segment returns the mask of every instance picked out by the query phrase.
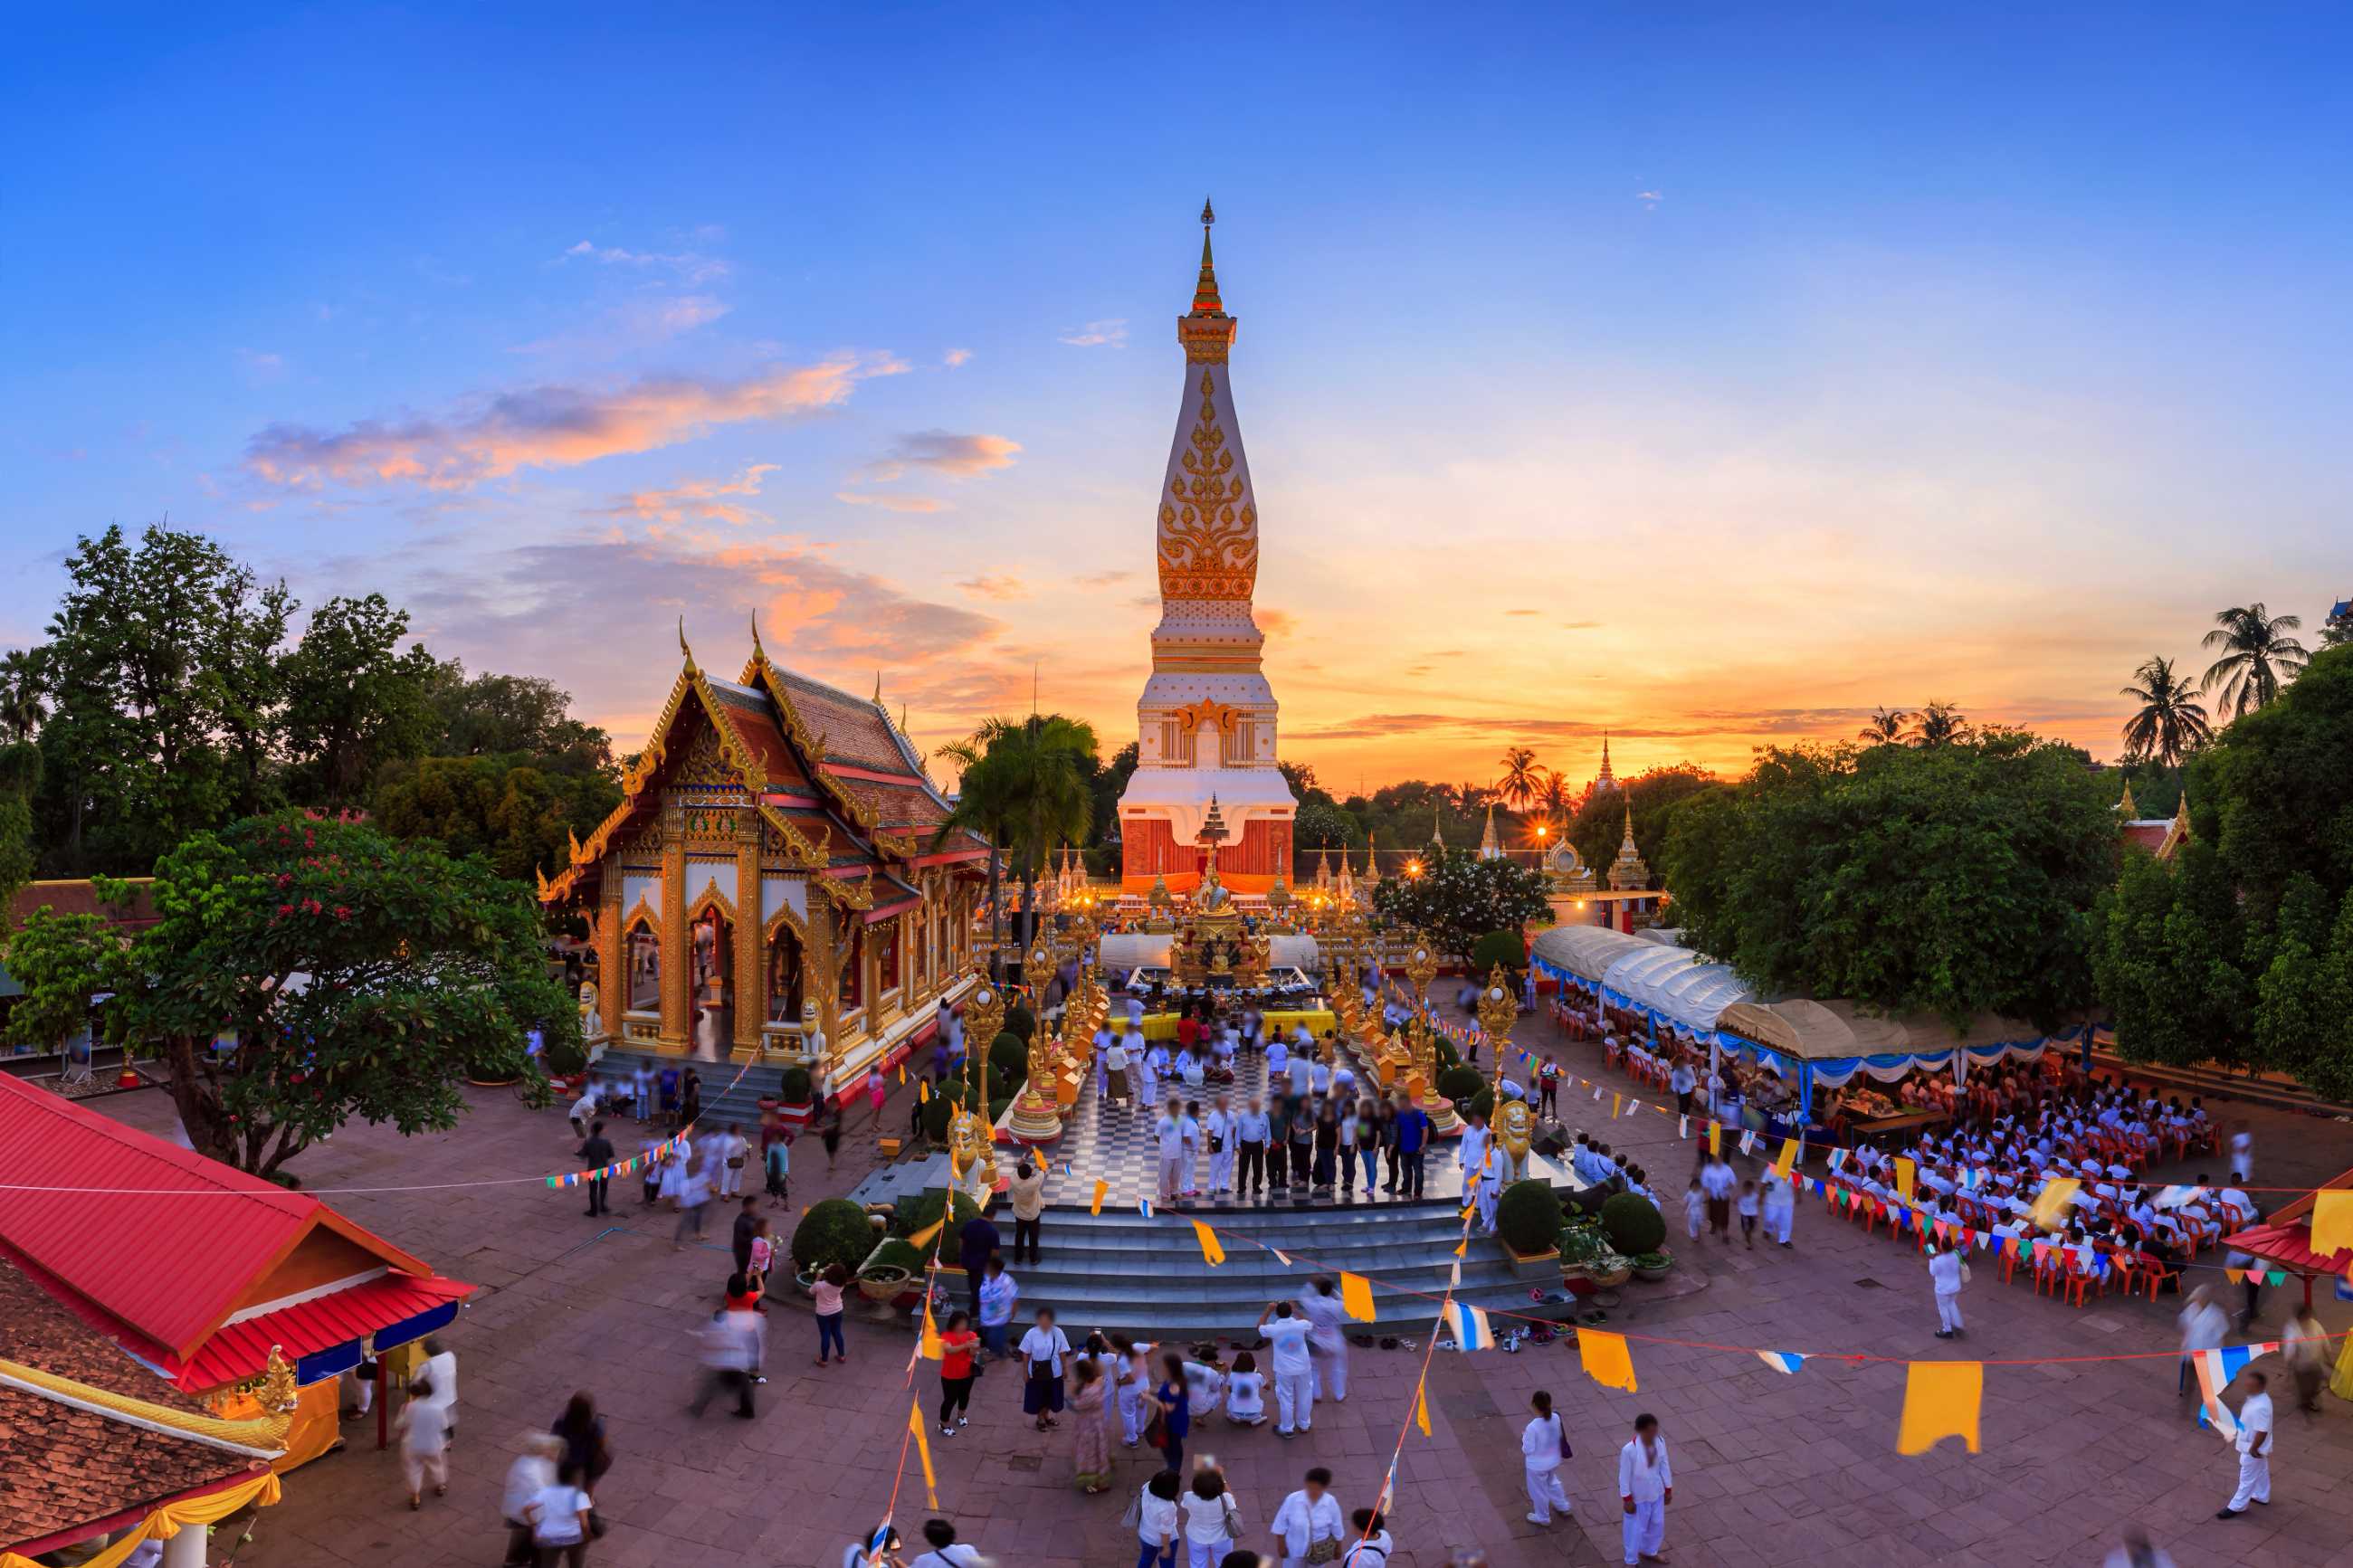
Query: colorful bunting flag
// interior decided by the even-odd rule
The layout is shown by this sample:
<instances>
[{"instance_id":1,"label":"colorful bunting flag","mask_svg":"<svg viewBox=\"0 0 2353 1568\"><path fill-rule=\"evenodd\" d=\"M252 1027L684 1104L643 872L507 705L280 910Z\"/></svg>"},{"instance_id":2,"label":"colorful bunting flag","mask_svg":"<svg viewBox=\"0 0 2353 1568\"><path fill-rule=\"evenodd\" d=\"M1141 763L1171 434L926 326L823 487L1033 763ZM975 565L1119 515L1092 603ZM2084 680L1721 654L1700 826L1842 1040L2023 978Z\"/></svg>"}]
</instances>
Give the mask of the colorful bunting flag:
<instances>
[{"instance_id":1,"label":"colorful bunting flag","mask_svg":"<svg viewBox=\"0 0 2353 1568\"><path fill-rule=\"evenodd\" d=\"M1447 1304L1447 1318L1460 1349L1465 1352L1493 1348L1495 1343L1487 1312L1476 1307L1458 1301Z\"/></svg>"},{"instance_id":2,"label":"colorful bunting flag","mask_svg":"<svg viewBox=\"0 0 2353 1568\"><path fill-rule=\"evenodd\" d=\"M1293 1267L1292 1258L1281 1249L1271 1247L1266 1247L1286 1268Z\"/></svg>"},{"instance_id":3,"label":"colorful bunting flag","mask_svg":"<svg viewBox=\"0 0 2353 1568\"><path fill-rule=\"evenodd\" d=\"M1756 1141L1756 1132L1752 1130L1743 1131L1739 1145L1740 1152L1745 1155L1753 1153Z\"/></svg>"},{"instance_id":4,"label":"colorful bunting flag","mask_svg":"<svg viewBox=\"0 0 2353 1568\"><path fill-rule=\"evenodd\" d=\"M1689 1139L1689 1118L1687 1114L1681 1114L1678 1118L1678 1139Z\"/></svg>"},{"instance_id":5,"label":"colorful bunting flag","mask_svg":"<svg viewBox=\"0 0 2353 1568\"><path fill-rule=\"evenodd\" d=\"M1799 1370L1807 1357L1801 1353L1769 1351L1760 1351L1756 1353L1768 1367L1786 1374L1793 1374Z\"/></svg>"},{"instance_id":6,"label":"colorful bunting flag","mask_svg":"<svg viewBox=\"0 0 2353 1568\"><path fill-rule=\"evenodd\" d=\"M2328 1258L2340 1251L2353 1250L2353 1191L2321 1191L2315 1194L2310 1225L2309 1247L2318 1257Z\"/></svg>"},{"instance_id":7,"label":"colorful bunting flag","mask_svg":"<svg viewBox=\"0 0 2353 1568\"><path fill-rule=\"evenodd\" d=\"M1205 1222L1197 1219L1191 1221L1205 1260L1212 1267L1222 1265L1226 1258L1225 1251L1211 1227Z\"/></svg>"},{"instance_id":8,"label":"colorful bunting flag","mask_svg":"<svg viewBox=\"0 0 2353 1568\"><path fill-rule=\"evenodd\" d=\"M919 1104L927 1104L930 1097L930 1088L928 1080L919 1080L918 1084L919 1099Z\"/></svg>"},{"instance_id":9,"label":"colorful bunting flag","mask_svg":"<svg viewBox=\"0 0 2353 1568\"><path fill-rule=\"evenodd\" d=\"M1639 1392L1625 1337L1592 1329L1579 1328L1577 1334L1582 1369L1599 1384L1630 1393Z\"/></svg>"},{"instance_id":10,"label":"colorful bunting flag","mask_svg":"<svg viewBox=\"0 0 2353 1568\"><path fill-rule=\"evenodd\" d=\"M942 1218L908 1238L909 1245L919 1251L930 1245L942 1230L944 1223L945 1208Z\"/></svg>"},{"instance_id":11,"label":"colorful bunting flag","mask_svg":"<svg viewBox=\"0 0 2353 1568\"><path fill-rule=\"evenodd\" d=\"M1800 1150L1799 1141L1794 1137L1785 1139L1780 1152L1774 1167L1775 1171L1785 1180L1790 1177Z\"/></svg>"},{"instance_id":12,"label":"colorful bunting flag","mask_svg":"<svg viewBox=\"0 0 2353 1568\"><path fill-rule=\"evenodd\" d=\"M1426 1397L1426 1380L1417 1381L1415 1418L1418 1428L1423 1436L1429 1437L1433 1434Z\"/></svg>"},{"instance_id":13,"label":"colorful bunting flag","mask_svg":"<svg viewBox=\"0 0 2353 1568\"><path fill-rule=\"evenodd\" d=\"M929 1449L924 1421L919 1401L911 1404L909 1425L919 1455L926 1489L928 1506L935 1511L939 1507L934 1469Z\"/></svg>"},{"instance_id":14,"label":"colorful bunting flag","mask_svg":"<svg viewBox=\"0 0 2353 1568\"><path fill-rule=\"evenodd\" d=\"M1910 1158L1898 1157L1894 1162L1899 1199L1907 1205L1913 1202L1916 1170L1915 1163Z\"/></svg>"},{"instance_id":15,"label":"colorful bunting flag","mask_svg":"<svg viewBox=\"0 0 2353 1568\"><path fill-rule=\"evenodd\" d=\"M2081 1186L2080 1181L2070 1178L2061 1178L2046 1183L2031 1205L2031 1217L2037 1226L2046 1229L2058 1228Z\"/></svg>"},{"instance_id":16,"label":"colorful bunting flag","mask_svg":"<svg viewBox=\"0 0 2353 1568\"><path fill-rule=\"evenodd\" d=\"M1138 1211L1142 1216L1147 1219L1154 1217L1154 1208L1152 1203L1148 1200L1138 1200Z\"/></svg>"},{"instance_id":17,"label":"colorful bunting flag","mask_svg":"<svg viewBox=\"0 0 2353 1568\"><path fill-rule=\"evenodd\" d=\"M1711 1154L1720 1157L1722 1143L1722 1128L1720 1122L1711 1121L1708 1130L1708 1139Z\"/></svg>"},{"instance_id":18,"label":"colorful bunting flag","mask_svg":"<svg viewBox=\"0 0 2353 1568\"><path fill-rule=\"evenodd\" d=\"M1094 1183L1090 1208L1092 1215L1099 1215L1102 1211L1102 1206L1109 1189L1108 1181L1100 1178Z\"/></svg>"},{"instance_id":19,"label":"colorful bunting flag","mask_svg":"<svg viewBox=\"0 0 2353 1568\"><path fill-rule=\"evenodd\" d=\"M1375 1320L1376 1311L1371 1284L1364 1276L1344 1271L1339 1278L1341 1299L1346 1316L1354 1321L1369 1322Z\"/></svg>"},{"instance_id":20,"label":"colorful bunting flag","mask_svg":"<svg viewBox=\"0 0 2353 1568\"><path fill-rule=\"evenodd\" d=\"M1621 1094L1613 1091L1611 1098L1611 1109L1610 1115L1613 1120L1618 1118L1622 1109L1623 1098Z\"/></svg>"},{"instance_id":21,"label":"colorful bunting flag","mask_svg":"<svg viewBox=\"0 0 2353 1568\"><path fill-rule=\"evenodd\" d=\"M1946 1437L1959 1436L1971 1455L1980 1452L1979 1423L1983 1391L1983 1365L1978 1362L1913 1362L1908 1364L1905 1398L1899 1426L1897 1452L1908 1457L1926 1453Z\"/></svg>"},{"instance_id":22,"label":"colorful bunting flag","mask_svg":"<svg viewBox=\"0 0 2353 1568\"><path fill-rule=\"evenodd\" d=\"M924 1306L919 1352L922 1359L936 1361L944 1359L944 1343L939 1333L928 1300Z\"/></svg>"}]
</instances>

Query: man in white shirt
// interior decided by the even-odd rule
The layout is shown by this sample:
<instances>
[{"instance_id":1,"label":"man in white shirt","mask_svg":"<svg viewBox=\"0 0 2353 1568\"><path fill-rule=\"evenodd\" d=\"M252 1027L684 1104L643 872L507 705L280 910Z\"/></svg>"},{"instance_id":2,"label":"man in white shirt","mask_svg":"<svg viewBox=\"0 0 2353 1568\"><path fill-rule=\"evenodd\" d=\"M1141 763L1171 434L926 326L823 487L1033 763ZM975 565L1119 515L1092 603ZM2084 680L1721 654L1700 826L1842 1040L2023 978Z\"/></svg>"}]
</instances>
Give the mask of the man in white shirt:
<instances>
[{"instance_id":1,"label":"man in white shirt","mask_svg":"<svg viewBox=\"0 0 2353 1568\"><path fill-rule=\"evenodd\" d=\"M1287 1495L1270 1524L1270 1531L1282 1542L1284 1568L1304 1568L1317 1542L1343 1542L1345 1528L1342 1509L1328 1490L1332 1478L1329 1470L1319 1467L1306 1472L1303 1488Z\"/></svg>"},{"instance_id":2,"label":"man in white shirt","mask_svg":"<svg viewBox=\"0 0 2353 1568\"><path fill-rule=\"evenodd\" d=\"M2234 1184L2246 1184L2252 1182L2253 1141L2247 1123L2242 1121L2232 1135L2229 1143L2229 1160L2230 1176Z\"/></svg>"},{"instance_id":3,"label":"man in white shirt","mask_svg":"<svg viewBox=\"0 0 2353 1568\"><path fill-rule=\"evenodd\" d=\"M1095 1032L1092 1041L1093 1058L1094 1087L1098 1103L1102 1101L1105 1094L1107 1075L1107 1057L1111 1047L1118 1037L1106 1017Z\"/></svg>"},{"instance_id":4,"label":"man in white shirt","mask_svg":"<svg viewBox=\"0 0 2353 1568\"><path fill-rule=\"evenodd\" d=\"M1965 1327L1958 1303L1964 1264L1958 1250L1942 1250L1931 1243L1928 1268L1940 1323L1936 1338L1953 1339Z\"/></svg>"},{"instance_id":5,"label":"man in white shirt","mask_svg":"<svg viewBox=\"0 0 2353 1568\"><path fill-rule=\"evenodd\" d=\"M1188 1130L1191 1126L1179 1103L1171 1099L1155 1126L1159 1202L1165 1205L1174 1205L1181 1198L1187 1172Z\"/></svg>"},{"instance_id":6,"label":"man in white shirt","mask_svg":"<svg viewBox=\"0 0 2353 1568\"><path fill-rule=\"evenodd\" d=\"M1304 1100L1312 1089L1315 1068L1319 1064L1315 1058L1312 1042L1303 1040L1295 1042L1290 1054L1287 1069L1291 1094Z\"/></svg>"},{"instance_id":7,"label":"man in white shirt","mask_svg":"<svg viewBox=\"0 0 2353 1568\"><path fill-rule=\"evenodd\" d=\"M1271 1371L1277 1394L1277 1436L1285 1437L1312 1429L1315 1384L1310 1343L1314 1328L1304 1318L1296 1314L1293 1302L1286 1300L1269 1305L1255 1326L1270 1344Z\"/></svg>"},{"instance_id":8,"label":"man in white shirt","mask_svg":"<svg viewBox=\"0 0 2353 1568\"><path fill-rule=\"evenodd\" d=\"M1671 1502L1673 1481L1668 1455L1654 1415L1645 1413L1637 1416L1634 1437L1622 1447L1618 1466L1618 1487L1624 1516L1621 1526L1622 1556L1627 1568L1635 1568L1642 1561L1661 1560L1665 1507Z\"/></svg>"},{"instance_id":9,"label":"man in white shirt","mask_svg":"<svg viewBox=\"0 0 2353 1568\"><path fill-rule=\"evenodd\" d=\"M1738 1184L1731 1165L1718 1154L1711 1154L1701 1171L1701 1180L1711 1232L1719 1239L1729 1241L1732 1199Z\"/></svg>"},{"instance_id":10,"label":"man in white shirt","mask_svg":"<svg viewBox=\"0 0 2353 1568\"><path fill-rule=\"evenodd\" d=\"M1315 1367L1315 1390L1318 1398L1327 1397L1345 1403L1347 1393L1347 1346L1344 1330L1345 1306L1330 1277L1321 1276L1314 1279L1311 1289L1299 1300L1299 1310L1313 1327L1310 1343Z\"/></svg>"},{"instance_id":11,"label":"man in white shirt","mask_svg":"<svg viewBox=\"0 0 2353 1568\"><path fill-rule=\"evenodd\" d=\"M1480 1169L1477 1191L1477 1201L1482 1228L1490 1237L1497 1233L1497 1208L1512 1163L1508 1153L1499 1142L1491 1140L1487 1143Z\"/></svg>"},{"instance_id":12,"label":"man in white shirt","mask_svg":"<svg viewBox=\"0 0 2353 1568\"><path fill-rule=\"evenodd\" d=\"M583 1092L571 1108L569 1117L576 1138L585 1139L587 1135L587 1129L596 1111L599 1103L596 1085L593 1079L586 1083Z\"/></svg>"},{"instance_id":13,"label":"man in white shirt","mask_svg":"<svg viewBox=\"0 0 2353 1568\"><path fill-rule=\"evenodd\" d=\"M2243 1374L2254 1388L2238 1411L2238 1433L2233 1444L2238 1455L2238 1485L2228 1505L2215 1515L2218 1520L2236 1519L2252 1504L2270 1504L2270 1462L2274 1425L2273 1401L2267 1392L2267 1375L2252 1370Z\"/></svg>"},{"instance_id":14,"label":"man in white shirt","mask_svg":"<svg viewBox=\"0 0 2353 1568\"><path fill-rule=\"evenodd\" d=\"M740 1196L744 1168L747 1159L748 1144L733 1124L723 1126L716 1142L714 1158L719 1198L733 1198Z\"/></svg>"},{"instance_id":15,"label":"man in white shirt","mask_svg":"<svg viewBox=\"0 0 2353 1568\"><path fill-rule=\"evenodd\" d=\"M1489 1134L1484 1115L1473 1110L1467 1115L1458 1146L1458 1157L1467 1189L1479 1176L1483 1168Z\"/></svg>"},{"instance_id":16,"label":"man in white shirt","mask_svg":"<svg viewBox=\"0 0 2353 1568\"><path fill-rule=\"evenodd\" d=\"M1226 1098L1219 1096L1205 1120L1203 1130L1209 1152L1208 1193L1212 1197L1231 1193L1237 1145L1236 1120L1230 1111Z\"/></svg>"}]
</instances>

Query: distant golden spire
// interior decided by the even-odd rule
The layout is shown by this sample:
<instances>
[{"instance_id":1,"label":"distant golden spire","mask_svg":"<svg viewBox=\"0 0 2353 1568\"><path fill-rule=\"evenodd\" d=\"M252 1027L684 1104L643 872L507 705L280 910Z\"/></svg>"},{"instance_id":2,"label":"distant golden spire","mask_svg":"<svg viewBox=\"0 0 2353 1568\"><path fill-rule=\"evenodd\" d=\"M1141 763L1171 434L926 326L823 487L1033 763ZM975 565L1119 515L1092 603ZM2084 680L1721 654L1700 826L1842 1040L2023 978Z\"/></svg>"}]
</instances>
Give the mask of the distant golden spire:
<instances>
[{"instance_id":1,"label":"distant golden spire","mask_svg":"<svg viewBox=\"0 0 2353 1568\"><path fill-rule=\"evenodd\" d=\"M2121 798L2116 809L2121 817L2128 821L2137 819L2137 809L2128 777L2126 782Z\"/></svg>"},{"instance_id":2,"label":"distant golden spire","mask_svg":"<svg viewBox=\"0 0 2353 1568\"><path fill-rule=\"evenodd\" d=\"M756 662L763 663L766 661L757 626L756 608L750 613L750 626L754 658Z\"/></svg>"},{"instance_id":3,"label":"distant golden spire","mask_svg":"<svg viewBox=\"0 0 2353 1568\"><path fill-rule=\"evenodd\" d=\"M1215 275L1209 229L1215 221L1214 209L1206 197L1200 218L1204 231L1203 249L1193 309L1196 313L1222 313L1222 304Z\"/></svg>"},{"instance_id":4,"label":"distant golden spire","mask_svg":"<svg viewBox=\"0 0 2353 1568\"><path fill-rule=\"evenodd\" d=\"M682 614L678 620L678 637L688 673L695 673L698 668L683 629Z\"/></svg>"}]
</instances>

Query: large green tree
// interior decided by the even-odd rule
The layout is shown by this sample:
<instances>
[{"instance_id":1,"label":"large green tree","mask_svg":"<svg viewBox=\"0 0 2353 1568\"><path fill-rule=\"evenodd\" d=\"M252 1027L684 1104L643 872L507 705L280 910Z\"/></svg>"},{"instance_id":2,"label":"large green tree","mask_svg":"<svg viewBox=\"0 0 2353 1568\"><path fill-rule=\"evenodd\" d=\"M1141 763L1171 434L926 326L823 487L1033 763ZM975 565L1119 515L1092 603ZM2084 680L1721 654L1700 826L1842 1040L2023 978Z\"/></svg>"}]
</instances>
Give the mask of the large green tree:
<instances>
[{"instance_id":1,"label":"large green tree","mask_svg":"<svg viewBox=\"0 0 2353 1568\"><path fill-rule=\"evenodd\" d=\"M548 679L487 672L468 676L460 660L439 662L427 684L426 696L432 716L431 754L454 758L526 754L543 770L581 776L616 773L610 740L606 730L571 716L571 695Z\"/></svg>"},{"instance_id":2,"label":"large green tree","mask_svg":"<svg viewBox=\"0 0 2353 1568\"><path fill-rule=\"evenodd\" d=\"M254 694L239 689L245 650L271 637L287 605L282 590L259 588L254 574L200 535L157 526L147 529L134 545L119 526L80 540L66 560L69 585L52 620L41 663L49 709L38 730L44 764L39 809L42 833L58 869L144 871L154 858L190 833L225 821L242 791L233 755Z\"/></svg>"},{"instance_id":3,"label":"large green tree","mask_svg":"<svg viewBox=\"0 0 2353 1568\"><path fill-rule=\"evenodd\" d=\"M1856 1000L1895 1012L1934 1012L1957 1025L1981 1012L2022 1016L2049 1027L2089 1002L2086 920L2095 900L2115 882L2120 845L2110 795L2073 751L2020 733L1996 732L1926 746L1808 746L1767 749L1738 784L1686 801L1669 820L1662 862L1689 944L1726 960L1757 989Z\"/></svg>"},{"instance_id":4,"label":"large green tree","mask_svg":"<svg viewBox=\"0 0 2353 1568\"><path fill-rule=\"evenodd\" d=\"M2201 689L2219 692L2221 710L2233 721L2270 703L2304 667L2309 655L2301 643L2288 634L2301 627L2301 618L2295 616L2271 616L2262 601L2217 613L2215 627L2204 636L2202 646L2220 654L2201 679Z\"/></svg>"},{"instance_id":5,"label":"large green tree","mask_svg":"<svg viewBox=\"0 0 2353 1568\"><path fill-rule=\"evenodd\" d=\"M2135 671L2135 683L2121 689L2121 694L2138 704L2121 731L2130 759L2152 759L2168 767L2178 766L2186 756L2211 738L2211 727L2204 707L2194 700L2196 689L2176 673L2172 660L2154 654Z\"/></svg>"},{"instance_id":6,"label":"large green tree","mask_svg":"<svg viewBox=\"0 0 2353 1568\"><path fill-rule=\"evenodd\" d=\"M577 1016L563 986L548 975L540 915L525 891L473 859L453 858L431 843L399 843L368 826L285 811L190 837L158 861L151 894L158 921L122 942L101 931L86 943L88 972L114 995L101 1011L109 1036L160 1056L185 1131L199 1152L265 1176L353 1117L411 1133L452 1127L462 1106L461 1077L530 1074L525 1032L537 1026L557 1049L577 1042ZM101 879L101 895L119 898L128 889Z\"/></svg>"},{"instance_id":7,"label":"large green tree","mask_svg":"<svg viewBox=\"0 0 2353 1568\"><path fill-rule=\"evenodd\" d=\"M1480 937L1497 931L1517 931L1547 910L1546 882L1541 872L1506 859L1482 859L1472 849L1449 847L1441 854L1424 853L1419 859L1419 873L1389 875L1375 891L1376 909L1388 917L1427 932L1444 953L1469 955Z\"/></svg>"},{"instance_id":8,"label":"large green tree","mask_svg":"<svg viewBox=\"0 0 2353 1568\"><path fill-rule=\"evenodd\" d=\"M1035 886L1057 847L1085 842L1093 816L1092 774L1098 748L1092 725L1059 714L1033 715L1022 720L991 719L969 738L942 747L939 754L956 763L960 775L955 807L936 837L943 838L957 828L970 828L999 847L1024 889L1023 909L1034 909ZM998 857L991 857L990 898L992 930L997 929L1003 900Z\"/></svg>"},{"instance_id":9,"label":"large green tree","mask_svg":"<svg viewBox=\"0 0 2353 1568\"><path fill-rule=\"evenodd\" d=\"M620 802L620 786L608 773L569 773L543 767L532 755L512 753L480 756L432 756L392 763L381 773L373 796L375 818L385 832L399 839L434 838L455 855L480 855L501 875L529 883L539 870L552 872L566 863L573 836L586 837Z\"/></svg>"},{"instance_id":10,"label":"large green tree","mask_svg":"<svg viewBox=\"0 0 2353 1568\"><path fill-rule=\"evenodd\" d=\"M1655 767L1611 790L1592 791L1568 826L1569 837L1587 864L1604 877L1622 844L1630 803L1636 846L1656 878L1669 822L1683 803L1724 787L1723 781L1705 770L1688 763Z\"/></svg>"},{"instance_id":11,"label":"large green tree","mask_svg":"<svg viewBox=\"0 0 2353 1568\"><path fill-rule=\"evenodd\" d=\"M360 598L336 597L319 606L284 663L286 743L299 801L332 808L353 807L364 804L368 784L383 763L424 753L434 735L435 713L429 697L440 668L420 643L402 652L398 645L407 633L408 616L376 593Z\"/></svg>"}]
</instances>

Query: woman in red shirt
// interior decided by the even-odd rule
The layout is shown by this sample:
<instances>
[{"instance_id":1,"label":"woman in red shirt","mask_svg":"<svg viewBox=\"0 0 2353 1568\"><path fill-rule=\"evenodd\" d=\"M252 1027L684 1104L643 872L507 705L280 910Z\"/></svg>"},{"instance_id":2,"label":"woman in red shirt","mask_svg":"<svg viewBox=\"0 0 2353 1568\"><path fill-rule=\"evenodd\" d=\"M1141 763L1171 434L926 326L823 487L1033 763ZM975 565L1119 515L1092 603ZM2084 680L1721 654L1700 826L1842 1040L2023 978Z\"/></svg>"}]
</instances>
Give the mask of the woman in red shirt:
<instances>
[{"instance_id":1,"label":"woman in red shirt","mask_svg":"<svg viewBox=\"0 0 2353 1568\"><path fill-rule=\"evenodd\" d=\"M981 1340L970 1328L967 1313L958 1310L952 1313L940 1335L942 1352L939 1426L943 1436L954 1436L957 1428L965 1424L971 1388L976 1375L974 1353Z\"/></svg>"}]
</instances>

